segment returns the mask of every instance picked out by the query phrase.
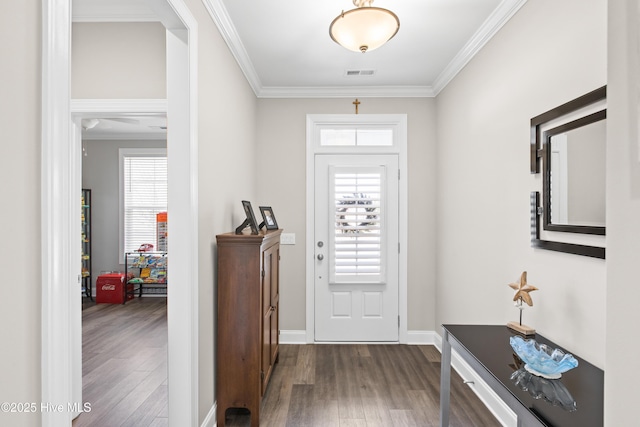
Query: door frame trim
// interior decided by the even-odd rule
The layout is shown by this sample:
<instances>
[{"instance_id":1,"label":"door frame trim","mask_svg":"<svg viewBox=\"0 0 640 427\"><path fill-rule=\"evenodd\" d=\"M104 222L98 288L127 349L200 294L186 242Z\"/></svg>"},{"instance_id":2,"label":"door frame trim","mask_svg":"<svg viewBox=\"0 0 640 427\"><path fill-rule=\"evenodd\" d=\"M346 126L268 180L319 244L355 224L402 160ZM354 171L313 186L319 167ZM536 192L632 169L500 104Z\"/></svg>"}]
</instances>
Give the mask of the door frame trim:
<instances>
[{"instance_id":1,"label":"door frame trim","mask_svg":"<svg viewBox=\"0 0 640 427\"><path fill-rule=\"evenodd\" d=\"M80 145L71 137L78 127L72 123L70 95L71 54L71 0L42 0L42 15L41 206L41 276L42 280L41 323L41 402L66 405L73 402L72 359L71 354L74 343L71 314L72 300L79 298L79 289L73 292L79 271L74 241L78 235L80 203L79 193ZM181 84L168 84L169 114L175 118L168 144L169 155L176 158L175 175L169 188L169 201L177 207L170 220L170 243L178 255L169 274L190 285L183 288L169 288L168 327L169 425L198 425L198 293L197 220L198 210L197 195L198 162L197 153L197 63L198 59L197 22L182 0L147 0L154 5L167 30L168 40L180 61L168 61L167 80L176 79ZM42 427L71 426L71 412L44 411L41 415Z\"/></svg>"},{"instance_id":2,"label":"door frame trim","mask_svg":"<svg viewBox=\"0 0 640 427\"><path fill-rule=\"evenodd\" d=\"M385 123L396 125L397 132L395 149L391 150L387 147L380 149L387 154L398 154L398 162L400 171L399 190L399 210L398 214L400 251L398 261L399 343L404 344L408 343L408 281L407 277L408 254L408 183L406 178L408 174L407 141L407 114L342 114L338 115L314 114L308 114L306 122L306 246L306 343L315 343L315 327L314 256L315 252L314 241L315 199L314 195L315 187L315 155L319 153L314 137L314 130L316 126L323 123L342 124ZM347 153L343 147L339 147L333 154L368 154L376 152L370 147L360 152L353 150ZM322 153L328 154L323 148Z\"/></svg>"}]
</instances>

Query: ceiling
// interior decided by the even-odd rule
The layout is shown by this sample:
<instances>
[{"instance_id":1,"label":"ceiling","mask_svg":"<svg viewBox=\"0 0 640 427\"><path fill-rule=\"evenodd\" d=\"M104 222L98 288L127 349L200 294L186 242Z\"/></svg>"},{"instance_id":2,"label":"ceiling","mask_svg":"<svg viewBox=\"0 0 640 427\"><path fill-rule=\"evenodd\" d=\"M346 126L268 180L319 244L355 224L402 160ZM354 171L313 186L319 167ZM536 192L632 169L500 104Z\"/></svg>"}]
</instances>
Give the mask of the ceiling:
<instances>
[{"instance_id":1,"label":"ceiling","mask_svg":"<svg viewBox=\"0 0 640 427\"><path fill-rule=\"evenodd\" d=\"M329 36L329 25L341 12L355 8L351 0L319 0L313 1L291 0L258 1L254 0L202 0L257 97L274 98L354 97L432 97L437 95L500 28L513 16L527 0L375 0L373 6L390 9L400 18L400 29L394 38L375 51L365 53L351 52L335 43ZM73 19L77 22L145 22L157 20L149 5L160 0L73 0Z\"/></svg>"}]
</instances>

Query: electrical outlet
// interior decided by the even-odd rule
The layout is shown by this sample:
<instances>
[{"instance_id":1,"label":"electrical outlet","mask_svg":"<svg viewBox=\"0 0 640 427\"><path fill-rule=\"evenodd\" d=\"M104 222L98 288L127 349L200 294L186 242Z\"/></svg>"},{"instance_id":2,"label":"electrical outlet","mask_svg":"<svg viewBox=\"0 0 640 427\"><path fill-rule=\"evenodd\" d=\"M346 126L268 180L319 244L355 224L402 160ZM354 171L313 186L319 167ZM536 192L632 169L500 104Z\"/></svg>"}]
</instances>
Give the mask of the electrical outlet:
<instances>
[{"instance_id":1,"label":"electrical outlet","mask_svg":"<svg viewBox=\"0 0 640 427\"><path fill-rule=\"evenodd\" d=\"M295 245L295 233L283 233L282 232L280 241L281 245Z\"/></svg>"}]
</instances>

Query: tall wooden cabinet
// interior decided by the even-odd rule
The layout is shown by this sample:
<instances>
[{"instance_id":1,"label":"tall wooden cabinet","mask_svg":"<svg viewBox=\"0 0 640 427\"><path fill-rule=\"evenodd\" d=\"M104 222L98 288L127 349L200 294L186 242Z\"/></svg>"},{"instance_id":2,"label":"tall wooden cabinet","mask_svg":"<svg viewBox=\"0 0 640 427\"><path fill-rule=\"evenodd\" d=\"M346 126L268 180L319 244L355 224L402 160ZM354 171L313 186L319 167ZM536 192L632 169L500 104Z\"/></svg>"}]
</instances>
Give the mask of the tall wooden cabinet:
<instances>
[{"instance_id":1,"label":"tall wooden cabinet","mask_svg":"<svg viewBox=\"0 0 640 427\"><path fill-rule=\"evenodd\" d=\"M279 279L280 237L282 230L273 230L254 235L229 233L216 236L218 248L218 298L216 362L217 427L225 426L225 413L228 408L246 408L251 412L251 427L259 426L260 403L278 356L279 330Z\"/></svg>"}]
</instances>

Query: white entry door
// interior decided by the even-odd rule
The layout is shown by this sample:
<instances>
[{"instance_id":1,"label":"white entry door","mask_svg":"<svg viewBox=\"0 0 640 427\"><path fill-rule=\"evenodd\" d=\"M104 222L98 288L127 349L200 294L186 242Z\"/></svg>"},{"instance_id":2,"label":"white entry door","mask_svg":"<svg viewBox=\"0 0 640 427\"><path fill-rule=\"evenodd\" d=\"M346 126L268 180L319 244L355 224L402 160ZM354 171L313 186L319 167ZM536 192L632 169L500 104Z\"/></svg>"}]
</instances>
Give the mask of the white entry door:
<instances>
[{"instance_id":1,"label":"white entry door","mask_svg":"<svg viewBox=\"0 0 640 427\"><path fill-rule=\"evenodd\" d=\"M315 341L378 341L389 342L398 341L399 326L398 249L398 193L399 181L398 156L394 154L346 155L330 155L316 154L315 159L315 265L314 273L315 299Z\"/></svg>"}]
</instances>

